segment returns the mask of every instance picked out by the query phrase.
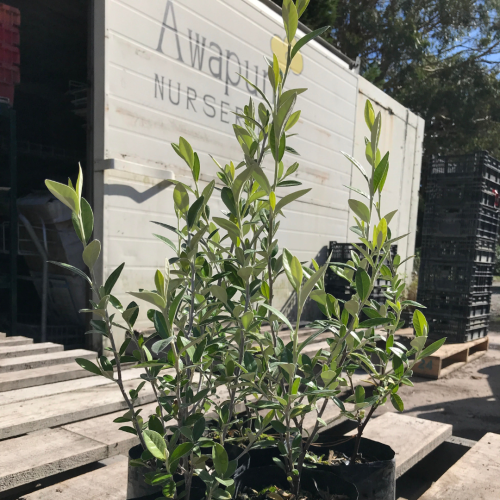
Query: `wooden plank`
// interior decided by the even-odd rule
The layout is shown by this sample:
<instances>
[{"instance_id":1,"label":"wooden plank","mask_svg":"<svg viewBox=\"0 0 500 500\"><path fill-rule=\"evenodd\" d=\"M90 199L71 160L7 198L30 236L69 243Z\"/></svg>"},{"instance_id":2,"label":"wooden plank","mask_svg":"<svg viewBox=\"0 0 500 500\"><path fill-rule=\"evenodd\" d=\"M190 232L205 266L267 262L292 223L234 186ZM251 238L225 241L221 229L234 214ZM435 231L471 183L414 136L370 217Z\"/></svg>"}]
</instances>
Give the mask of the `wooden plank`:
<instances>
[{"instance_id":1,"label":"wooden plank","mask_svg":"<svg viewBox=\"0 0 500 500\"><path fill-rule=\"evenodd\" d=\"M118 411L126 408L126 404L116 384L112 384L88 389L82 389L71 392L26 401L21 404L17 403L10 404L0 407L0 440L49 427L53 427ZM151 387L147 386L141 392L137 404L145 404L155 400ZM136 379L124 383L125 390L135 389L142 380Z\"/></svg>"},{"instance_id":2,"label":"wooden plank","mask_svg":"<svg viewBox=\"0 0 500 500\"><path fill-rule=\"evenodd\" d=\"M488 433L475 445L422 495L419 500L497 500L500 496L500 434Z\"/></svg>"},{"instance_id":3,"label":"wooden plank","mask_svg":"<svg viewBox=\"0 0 500 500\"><path fill-rule=\"evenodd\" d=\"M16 371L29 370L46 366L50 366L67 363L73 361L77 358L83 358L93 360L95 359L97 354L94 352L82 349L74 349L76 350L64 351L47 354L41 354L17 358L0 360L0 373L3 373Z\"/></svg>"},{"instance_id":4,"label":"wooden plank","mask_svg":"<svg viewBox=\"0 0 500 500\"><path fill-rule=\"evenodd\" d=\"M128 466L128 459L124 456L120 456L118 460L109 465L103 466L95 470L21 497L18 500L125 500L127 496Z\"/></svg>"},{"instance_id":5,"label":"wooden plank","mask_svg":"<svg viewBox=\"0 0 500 500\"><path fill-rule=\"evenodd\" d=\"M413 370L415 375L427 378L436 379L445 376L454 371L460 368L465 364L476 359L482 355L488 350L489 342L488 336L477 340L461 344L445 344L433 354L425 358L415 365Z\"/></svg>"},{"instance_id":6,"label":"wooden plank","mask_svg":"<svg viewBox=\"0 0 500 500\"><path fill-rule=\"evenodd\" d=\"M0 343L0 359L5 359L16 358L35 355L40 354L47 354L51 353L64 351L64 345L52 343L48 341L47 343L43 343L27 345L9 346L4 346Z\"/></svg>"},{"instance_id":7,"label":"wooden plank","mask_svg":"<svg viewBox=\"0 0 500 500\"><path fill-rule=\"evenodd\" d=\"M48 384L41 386L32 387L0 393L0 407L9 404L18 403L32 399L39 399L48 396L70 392L82 389L86 389L110 384L109 380L101 376L94 376L80 379ZM135 369L124 369L122 376L123 380L126 381L139 378L145 371L141 368Z\"/></svg>"},{"instance_id":8,"label":"wooden plank","mask_svg":"<svg viewBox=\"0 0 500 500\"><path fill-rule=\"evenodd\" d=\"M28 435L3 442L0 455L0 492L9 490L18 486L38 480L52 475L106 458L107 447L90 439L70 432L63 429L47 429L33 436Z\"/></svg>"},{"instance_id":9,"label":"wooden plank","mask_svg":"<svg viewBox=\"0 0 500 500\"><path fill-rule=\"evenodd\" d=\"M11 391L31 387L37 387L48 384L88 377L98 377L83 369L72 360L63 364L50 366L45 366L28 370L0 373L0 393L7 391Z\"/></svg>"},{"instance_id":10,"label":"wooden plank","mask_svg":"<svg viewBox=\"0 0 500 500\"><path fill-rule=\"evenodd\" d=\"M33 339L21 336L5 337L1 337L0 335L0 347L12 346L23 345L28 345L33 343Z\"/></svg>"},{"instance_id":11,"label":"wooden plank","mask_svg":"<svg viewBox=\"0 0 500 500\"><path fill-rule=\"evenodd\" d=\"M388 412L370 422L365 429L363 436L390 446L396 452L396 477L399 477L448 439L452 434L452 425L417 418L402 414Z\"/></svg>"},{"instance_id":12,"label":"wooden plank","mask_svg":"<svg viewBox=\"0 0 500 500\"><path fill-rule=\"evenodd\" d=\"M119 454L126 454L131 447L139 444L139 439L134 435L118 429L125 424L120 424L114 423L115 419L122 416L125 410L120 411L108 414L98 417L77 422L63 426L64 429L98 442L107 446L107 456L110 457ZM156 402L139 407L142 409L141 416L146 420L150 415L154 413L157 406Z\"/></svg>"}]
</instances>

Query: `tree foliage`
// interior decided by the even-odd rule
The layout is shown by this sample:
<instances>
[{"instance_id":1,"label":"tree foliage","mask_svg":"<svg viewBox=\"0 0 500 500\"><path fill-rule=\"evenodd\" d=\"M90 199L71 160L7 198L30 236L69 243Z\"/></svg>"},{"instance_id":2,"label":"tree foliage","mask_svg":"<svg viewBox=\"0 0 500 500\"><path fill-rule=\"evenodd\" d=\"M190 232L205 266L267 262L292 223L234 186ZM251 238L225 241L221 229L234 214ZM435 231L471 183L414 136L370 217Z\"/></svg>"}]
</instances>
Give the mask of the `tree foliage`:
<instances>
[{"instance_id":1,"label":"tree foliage","mask_svg":"<svg viewBox=\"0 0 500 500\"><path fill-rule=\"evenodd\" d=\"M464 153L480 149L485 149L500 157L499 137L500 133L500 85L497 61L500 53L500 0L361 0L354 2L347 0L318 0L310 4L304 23L313 29L328 23L332 28L327 38L335 46L352 59L359 56L362 61L361 74L404 105L423 117L426 121L425 152L427 157L433 154Z\"/></svg>"}]
</instances>

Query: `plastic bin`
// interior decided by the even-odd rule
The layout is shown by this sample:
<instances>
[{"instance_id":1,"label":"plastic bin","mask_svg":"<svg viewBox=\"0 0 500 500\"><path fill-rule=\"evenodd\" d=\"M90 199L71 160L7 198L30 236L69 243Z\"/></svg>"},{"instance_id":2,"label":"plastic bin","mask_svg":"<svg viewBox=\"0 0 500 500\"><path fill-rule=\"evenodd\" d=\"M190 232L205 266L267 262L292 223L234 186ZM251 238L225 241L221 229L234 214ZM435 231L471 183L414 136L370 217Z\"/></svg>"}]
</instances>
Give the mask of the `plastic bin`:
<instances>
[{"instance_id":1,"label":"plastic bin","mask_svg":"<svg viewBox=\"0 0 500 500\"><path fill-rule=\"evenodd\" d=\"M17 27L0 23L0 43L3 43L16 46L20 45L20 35L19 30Z\"/></svg>"},{"instance_id":2,"label":"plastic bin","mask_svg":"<svg viewBox=\"0 0 500 500\"><path fill-rule=\"evenodd\" d=\"M455 237L423 236L422 241L422 248L421 259L425 261L428 260L453 262L454 261L472 261L478 263L494 264L495 260L495 248L496 244L495 240L473 237Z\"/></svg>"},{"instance_id":3,"label":"plastic bin","mask_svg":"<svg viewBox=\"0 0 500 500\"><path fill-rule=\"evenodd\" d=\"M449 292L442 292L430 291L419 289L418 296L418 301L427 307L425 314L431 314L435 313L442 314L447 314L454 317L470 318L490 314L491 296L489 293L474 295Z\"/></svg>"},{"instance_id":4,"label":"plastic bin","mask_svg":"<svg viewBox=\"0 0 500 500\"><path fill-rule=\"evenodd\" d=\"M1 3L0 4L0 24L3 24L11 26L20 26L21 22L21 17L20 10L14 7Z\"/></svg>"},{"instance_id":5,"label":"plastic bin","mask_svg":"<svg viewBox=\"0 0 500 500\"><path fill-rule=\"evenodd\" d=\"M20 65L20 52L19 48L13 45L8 45L10 44L0 42L0 64L7 66L16 66Z\"/></svg>"},{"instance_id":6,"label":"plastic bin","mask_svg":"<svg viewBox=\"0 0 500 500\"><path fill-rule=\"evenodd\" d=\"M480 151L466 155L435 156L431 158L430 167L429 181L432 182L440 181L454 178L483 180L489 180L500 185L500 162L491 156L485 151Z\"/></svg>"},{"instance_id":7,"label":"plastic bin","mask_svg":"<svg viewBox=\"0 0 500 500\"><path fill-rule=\"evenodd\" d=\"M424 218L424 222L422 232L423 236L456 237L474 237L487 239L496 241L498 236L498 230L499 214L497 209L492 209L485 207L481 207L472 212L466 207L455 208L443 207L441 210L430 213L426 211Z\"/></svg>"},{"instance_id":8,"label":"plastic bin","mask_svg":"<svg viewBox=\"0 0 500 500\"><path fill-rule=\"evenodd\" d=\"M421 262L419 277L419 292L422 290L438 292L450 292L470 294L486 294L491 293L491 288L493 280L493 266L489 264L480 264L472 262L458 262L446 263L426 260Z\"/></svg>"}]
</instances>

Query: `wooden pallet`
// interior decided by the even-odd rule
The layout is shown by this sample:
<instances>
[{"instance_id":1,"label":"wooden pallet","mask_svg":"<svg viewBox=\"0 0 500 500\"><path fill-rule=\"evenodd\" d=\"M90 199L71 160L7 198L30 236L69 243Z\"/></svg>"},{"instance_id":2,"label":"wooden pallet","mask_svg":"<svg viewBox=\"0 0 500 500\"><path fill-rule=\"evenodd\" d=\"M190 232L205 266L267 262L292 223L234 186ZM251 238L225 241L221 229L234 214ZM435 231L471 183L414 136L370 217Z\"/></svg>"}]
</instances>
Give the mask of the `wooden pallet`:
<instances>
[{"instance_id":1,"label":"wooden pallet","mask_svg":"<svg viewBox=\"0 0 500 500\"><path fill-rule=\"evenodd\" d=\"M416 364L413 370L414 374L421 377L436 379L441 378L458 369L464 365L480 357L488 351L489 340L488 336L484 338L461 344L454 344L444 345L432 355L425 358Z\"/></svg>"},{"instance_id":2,"label":"wooden pallet","mask_svg":"<svg viewBox=\"0 0 500 500\"><path fill-rule=\"evenodd\" d=\"M488 433L476 444L423 494L419 500L495 500L500 499L500 434Z\"/></svg>"}]
</instances>

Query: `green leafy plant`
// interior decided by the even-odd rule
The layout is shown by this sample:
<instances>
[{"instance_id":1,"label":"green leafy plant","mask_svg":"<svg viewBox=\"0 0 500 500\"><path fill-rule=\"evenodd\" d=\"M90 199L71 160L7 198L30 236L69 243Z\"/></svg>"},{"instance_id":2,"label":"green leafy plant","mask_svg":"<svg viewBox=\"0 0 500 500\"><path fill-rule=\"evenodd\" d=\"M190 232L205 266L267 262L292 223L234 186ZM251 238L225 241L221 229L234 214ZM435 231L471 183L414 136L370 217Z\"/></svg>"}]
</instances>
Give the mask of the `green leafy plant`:
<instances>
[{"instance_id":1,"label":"green leafy plant","mask_svg":"<svg viewBox=\"0 0 500 500\"><path fill-rule=\"evenodd\" d=\"M173 196L177 225L155 222L160 229L156 235L174 256L155 272L152 288L129 292L134 299L148 305L147 315L155 328L150 351L143 336L133 333L140 307L134 300L123 306L112 293L125 264L118 267L103 284L97 282L94 270L101 248L99 240L92 240L93 216L89 205L81 196L83 179L80 171L76 186L46 181L49 191L72 210L74 227L83 245L83 258L89 274L65 264L58 264L80 275L92 288L94 296L89 309L84 311L93 315L91 332L101 334L108 342L107 352L94 361L76 360L84 369L117 383L129 410L116 420L124 431L137 435L144 451L132 465L144 468L147 483L161 486L164 498L189 498L195 481L203 481L207 499L230 499L234 493L234 475L240 459L254 448L274 444L280 452L275 464L285 471L294 495L299 495L305 458L322 425L329 401L339 406L342 414L358 422L359 437L374 410L390 398L398 409L403 409L397 389L408 382L413 363L437 347L425 348L428 327L422 314L416 311L417 337L410 352L394 342L394 333L400 325L400 313L410 302L399 302L405 285L396 273L401 259L390 260L390 246L395 240L388 228L394 213L380 217L381 195L389 169L388 153L382 158L377 146L382 122L367 102L366 117L372 138L367 140L367 159L372 168L369 176L357 161L349 157L367 180L370 193L351 188L368 200L368 204L353 199L348 201L357 221L352 230L365 245L347 266L333 266L357 291L351 300L343 304L325 291L324 277L330 261L310 268L278 243L277 234L284 208L311 191L297 188L301 183L294 178L300 164L288 160L298 153L290 146L293 126L301 119L295 104L306 89L285 89L291 62L301 47L328 29L323 27L294 43L299 19L309 0L283 1L283 17L288 43L286 68L282 71L275 54L268 62L268 78L274 93L271 98L250 82L261 102L251 99L239 116L243 124L232 127L241 149L240 161L222 166L213 158L218 168L216 180L200 187L201 159L184 137L171 146L191 170L191 183L174 182ZM276 281L287 279L297 297L297 313L292 323L274 304ZM298 331L303 310L309 297L317 302L327 319L315 322L316 332L305 337ZM126 392L122 379L123 362L145 369L137 388ZM380 275L389 281L386 304L378 304L368 298ZM374 395L366 398L364 388L353 383L354 370L365 369L375 386ZM141 416L140 392L148 390L156 397L156 411L147 418ZM216 190L226 208L222 217L212 215L210 204ZM327 347L310 352L319 334L328 334ZM117 347L114 332L118 329L125 331L125 342ZM341 397L341 385L349 385L353 394L344 402ZM383 325L386 336L374 330ZM363 311L370 319L360 320ZM379 222L370 223L375 214Z\"/></svg>"}]
</instances>

